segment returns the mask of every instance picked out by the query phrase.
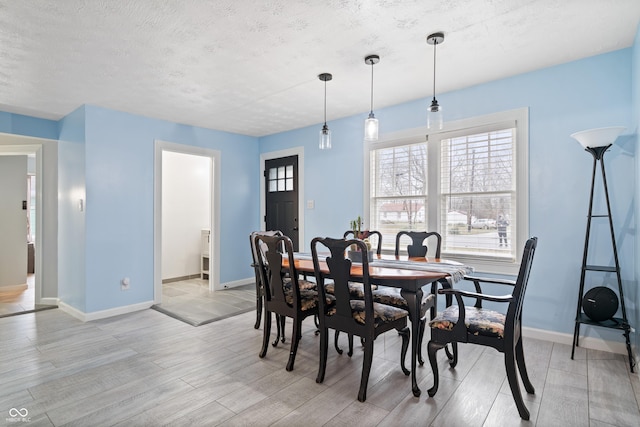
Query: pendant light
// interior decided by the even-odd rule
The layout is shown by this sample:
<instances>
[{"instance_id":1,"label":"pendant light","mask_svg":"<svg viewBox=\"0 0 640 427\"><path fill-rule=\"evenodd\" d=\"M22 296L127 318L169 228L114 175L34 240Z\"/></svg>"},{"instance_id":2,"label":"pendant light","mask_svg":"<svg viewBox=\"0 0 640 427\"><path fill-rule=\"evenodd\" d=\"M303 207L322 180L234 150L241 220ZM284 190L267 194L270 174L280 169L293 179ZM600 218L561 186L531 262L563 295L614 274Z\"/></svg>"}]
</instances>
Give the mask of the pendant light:
<instances>
[{"instance_id":1,"label":"pendant light","mask_svg":"<svg viewBox=\"0 0 640 427\"><path fill-rule=\"evenodd\" d=\"M427 128L430 130L440 130L443 126L443 122L442 109L438 103L435 90L436 74L436 48L438 44L442 44L444 40L444 34L440 32L427 36L427 43L434 46L434 63L433 86L433 97L432 102L427 111Z\"/></svg>"},{"instance_id":2,"label":"pendant light","mask_svg":"<svg viewBox=\"0 0 640 427\"><path fill-rule=\"evenodd\" d=\"M326 121L326 82L332 80L332 75L329 73L322 73L317 77L322 81L324 81L324 124L319 134L319 149L331 149L331 132L328 127Z\"/></svg>"},{"instance_id":3,"label":"pendant light","mask_svg":"<svg viewBox=\"0 0 640 427\"><path fill-rule=\"evenodd\" d=\"M377 55L370 55L364 58L365 64L371 65L371 101L370 105L371 107L369 115L365 122L364 141L378 141L379 122L375 117L373 111L373 65L378 63L380 61L380 57Z\"/></svg>"}]
</instances>

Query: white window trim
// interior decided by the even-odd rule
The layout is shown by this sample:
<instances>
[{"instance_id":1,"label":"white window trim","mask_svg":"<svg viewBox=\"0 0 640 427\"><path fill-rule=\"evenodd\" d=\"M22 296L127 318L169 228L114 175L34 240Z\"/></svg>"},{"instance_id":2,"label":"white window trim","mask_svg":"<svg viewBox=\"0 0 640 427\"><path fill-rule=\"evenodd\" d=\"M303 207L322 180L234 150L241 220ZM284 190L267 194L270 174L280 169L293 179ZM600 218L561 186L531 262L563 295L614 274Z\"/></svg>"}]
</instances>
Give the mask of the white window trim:
<instances>
[{"instance_id":1,"label":"white window trim","mask_svg":"<svg viewBox=\"0 0 640 427\"><path fill-rule=\"evenodd\" d=\"M516 124L516 198L517 202L516 213L517 217L514 244L516 249L515 262L509 262L481 259L475 257L458 255L446 257L474 267L475 272L510 275L517 275L525 241L529 236L529 162L528 158L529 148L528 134L529 126L528 120L529 114L528 108L520 108L471 118L445 122L442 130L438 133L464 132L470 128L481 128L485 126L494 126L500 123ZM405 130L384 135L376 142L364 142L363 149L364 166L363 189L364 198L363 203L364 220L366 224L370 223L370 151L382 148L420 142L429 141L424 127ZM440 180L431 178L439 175L440 161L429 160L428 200L441 200L441 193L438 184ZM439 230L441 221L439 203L429 203L428 208L428 230ZM440 144L427 144L427 155L429 159L439 159Z\"/></svg>"}]
</instances>

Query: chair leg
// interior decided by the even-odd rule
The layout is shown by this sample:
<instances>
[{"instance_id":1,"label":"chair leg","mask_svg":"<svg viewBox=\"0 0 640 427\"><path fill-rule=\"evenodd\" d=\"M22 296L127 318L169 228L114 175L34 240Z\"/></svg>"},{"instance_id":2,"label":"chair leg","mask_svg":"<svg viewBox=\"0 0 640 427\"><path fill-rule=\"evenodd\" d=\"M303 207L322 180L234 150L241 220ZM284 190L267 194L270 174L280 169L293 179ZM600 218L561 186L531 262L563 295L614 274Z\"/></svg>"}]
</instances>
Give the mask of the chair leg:
<instances>
[{"instance_id":1,"label":"chair leg","mask_svg":"<svg viewBox=\"0 0 640 427\"><path fill-rule=\"evenodd\" d=\"M286 316L278 315L276 315L277 336L275 341L271 344L275 347L278 343L280 341L285 344L285 326Z\"/></svg>"},{"instance_id":2,"label":"chair leg","mask_svg":"<svg viewBox=\"0 0 640 427\"><path fill-rule=\"evenodd\" d=\"M516 363L514 349L512 346L508 346L505 350L504 356L505 358L505 366L507 377L514 400L521 418L525 420L529 420L530 416L529 412L524 403L518 381L518 377L516 371Z\"/></svg>"},{"instance_id":3,"label":"chair leg","mask_svg":"<svg viewBox=\"0 0 640 427\"><path fill-rule=\"evenodd\" d=\"M409 346L410 334L410 328L406 327L398 331L402 338L401 357L401 368L404 374L408 376L410 374L410 370L406 369L405 364L405 360L407 351Z\"/></svg>"},{"instance_id":4,"label":"chair leg","mask_svg":"<svg viewBox=\"0 0 640 427\"><path fill-rule=\"evenodd\" d=\"M534 387L530 381L527 370L524 357L522 341L521 336L516 345L515 353L518 369L526 391L530 394L535 394L535 390Z\"/></svg>"},{"instance_id":5,"label":"chair leg","mask_svg":"<svg viewBox=\"0 0 640 427\"><path fill-rule=\"evenodd\" d=\"M449 361L451 368L455 368L457 364L458 358L458 353L457 342L452 342L454 343L451 343L452 350L450 352L446 344L444 347L446 355L449 360Z\"/></svg>"},{"instance_id":6,"label":"chair leg","mask_svg":"<svg viewBox=\"0 0 640 427\"><path fill-rule=\"evenodd\" d=\"M264 327L263 332L263 342L261 350L259 354L260 359L266 357L268 347L269 339L271 328L271 312L265 309Z\"/></svg>"},{"instance_id":7,"label":"chair leg","mask_svg":"<svg viewBox=\"0 0 640 427\"><path fill-rule=\"evenodd\" d=\"M366 394L369 376L372 364L374 345L373 347L374 342L373 339L365 339L364 346L364 353L363 364L360 387L358 395L358 400L363 403L366 399Z\"/></svg>"},{"instance_id":8,"label":"chair leg","mask_svg":"<svg viewBox=\"0 0 640 427\"><path fill-rule=\"evenodd\" d=\"M340 331L336 330L334 336L334 345L337 353L339 354L343 354L343 351L338 345L339 332Z\"/></svg>"},{"instance_id":9,"label":"chair leg","mask_svg":"<svg viewBox=\"0 0 640 427\"><path fill-rule=\"evenodd\" d=\"M294 367L295 359L299 342L301 338L301 319L296 319L293 323L293 329L291 346L289 358L286 368L287 371L292 371Z\"/></svg>"},{"instance_id":10,"label":"chair leg","mask_svg":"<svg viewBox=\"0 0 640 427\"><path fill-rule=\"evenodd\" d=\"M349 349L347 354L350 358L353 354L353 336L352 334L348 334L348 345Z\"/></svg>"},{"instance_id":11,"label":"chair leg","mask_svg":"<svg viewBox=\"0 0 640 427\"><path fill-rule=\"evenodd\" d=\"M422 355L422 346L423 340L426 324L426 319L422 318L420 321L418 333L419 333L418 342L417 356L418 360L420 366L424 365L424 361Z\"/></svg>"},{"instance_id":12,"label":"chair leg","mask_svg":"<svg viewBox=\"0 0 640 427\"><path fill-rule=\"evenodd\" d=\"M326 369L327 356L328 350L328 328L320 326L320 345L319 366L318 373L316 379L316 383L323 383Z\"/></svg>"},{"instance_id":13,"label":"chair leg","mask_svg":"<svg viewBox=\"0 0 640 427\"><path fill-rule=\"evenodd\" d=\"M258 281L256 281L256 321L254 325L254 329L259 329L261 321L262 309L263 309L262 294L260 286L258 285Z\"/></svg>"},{"instance_id":14,"label":"chair leg","mask_svg":"<svg viewBox=\"0 0 640 427\"><path fill-rule=\"evenodd\" d=\"M428 354L429 360L432 370L434 381L433 387L428 390L429 397L433 397L436 393L439 385L439 376L436 355L437 351L444 347L445 345L431 341L428 344Z\"/></svg>"}]
</instances>

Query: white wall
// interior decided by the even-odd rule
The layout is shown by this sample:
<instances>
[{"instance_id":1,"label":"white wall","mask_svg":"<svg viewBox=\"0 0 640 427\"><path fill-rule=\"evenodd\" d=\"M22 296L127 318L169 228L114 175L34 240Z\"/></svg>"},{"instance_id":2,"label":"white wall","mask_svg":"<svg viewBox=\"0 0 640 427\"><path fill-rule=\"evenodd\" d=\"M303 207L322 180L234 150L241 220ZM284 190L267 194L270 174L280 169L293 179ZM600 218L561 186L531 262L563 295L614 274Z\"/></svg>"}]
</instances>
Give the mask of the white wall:
<instances>
[{"instance_id":1,"label":"white wall","mask_svg":"<svg viewBox=\"0 0 640 427\"><path fill-rule=\"evenodd\" d=\"M162 155L162 280L186 276L200 273L200 238L202 229L210 229L210 203L211 191L210 184L211 158L168 151L164 151Z\"/></svg>"},{"instance_id":2,"label":"white wall","mask_svg":"<svg viewBox=\"0 0 640 427\"><path fill-rule=\"evenodd\" d=\"M21 202L27 199L27 155L17 156L0 156L0 205L0 234L2 238L2 244L0 244L0 287L22 285L26 284L27 274L27 211L22 209Z\"/></svg>"}]
</instances>

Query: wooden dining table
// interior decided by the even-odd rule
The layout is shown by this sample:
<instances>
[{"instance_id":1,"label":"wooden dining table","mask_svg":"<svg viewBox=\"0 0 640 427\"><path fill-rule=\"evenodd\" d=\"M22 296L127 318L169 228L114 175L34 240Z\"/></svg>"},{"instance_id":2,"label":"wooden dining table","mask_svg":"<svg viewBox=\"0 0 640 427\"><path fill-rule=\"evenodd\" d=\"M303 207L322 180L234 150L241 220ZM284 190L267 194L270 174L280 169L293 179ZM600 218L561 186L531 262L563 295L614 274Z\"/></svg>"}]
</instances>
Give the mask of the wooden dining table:
<instances>
[{"instance_id":1,"label":"wooden dining table","mask_svg":"<svg viewBox=\"0 0 640 427\"><path fill-rule=\"evenodd\" d=\"M410 258L406 256L380 255L374 254L369 266L369 275L371 284L400 288L401 296L407 300L411 325L411 340L412 344L411 359L411 369L412 391L417 398L421 393L416 380L416 366L419 342L419 327L421 316L421 305L423 297L423 287L431 285L430 293L436 294L438 282L446 283L446 279L451 276L451 272L439 271L438 265L456 268L463 272L471 272L470 268L457 262L442 259ZM314 274L314 267L310 254L295 253L294 258L295 266L297 273ZM352 281L362 281L363 273L362 263L353 262L350 273ZM319 254L320 262L320 269L328 275L329 270L323 259L326 255ZM431 313L435 314L435 303ZM433 270L428 269L432 266Z\"/></svg>"}]
</instances>

